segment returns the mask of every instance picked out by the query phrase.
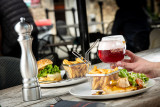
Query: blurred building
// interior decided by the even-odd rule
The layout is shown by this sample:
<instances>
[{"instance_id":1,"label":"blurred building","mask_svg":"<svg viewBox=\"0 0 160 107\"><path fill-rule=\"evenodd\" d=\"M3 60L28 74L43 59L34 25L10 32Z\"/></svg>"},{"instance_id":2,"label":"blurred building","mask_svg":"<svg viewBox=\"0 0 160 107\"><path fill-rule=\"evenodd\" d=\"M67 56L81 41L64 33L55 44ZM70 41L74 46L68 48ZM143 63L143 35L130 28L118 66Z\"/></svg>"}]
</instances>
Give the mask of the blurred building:
<instances>
[{"instance_id":1,"label":"blurred building","mask_svg":"<svg viewBox=\"0 0 160 107\"><path fill-rule=\"evenodd\" d=\"M51 19L51 23L53 24L53 28L50 30L53 35L54 41L54 43L59 42L60 39L57 39L57 34L56 23L58 20L62 20L67 25L72 25L80 23L78 22L77 5L76 0L24 0L28 6L32 14L35 21L47 19L45 9L58 10L69 10L73 8L75 9L75 14L74 17L72 12L72 11L51 12L49 12L49 19ZM108 34L107 35L111 34L111 31L113 23L115 16L115 14L118 9L117 4L116 6L115 0L86 0L86 4L87 14L88 23L97 22L101 22L102 17L101 19L100 4L98 3L102 2L103 21L104 23L104 34ZM147 0L147 6L146 11L149 17L150 16L151 18L151 23L153 20L158 18L160 12L158 11L160 10L159 8L160 2L159 4L158 0ZM88 30L90 34L91 33L98 32L103 33L102 25L100 24L94 24L96 25L88 26ZM79 31L78 27L75 27L71 26L73 27L68 27L67 29L72 36L75 37L77 31L77 36L79 36ZM61 50L58 50L57 53L64 53L62 54L57 54L62 56L63 57L67 57L67 54L62 52ZM75 16L75 21L74 23L74 18ZM73 46L69 47L72 48L72 47Z\"/></svg>"},{"instance_id":2,"label":"blurred building","mask_svg":"<svg viewBox=\"0 0 160 107\"><path fill-rule=\"evenodd\" d=\"M30 6L30 9L32 13L35 20L46 19L45 10L45 8L52 9L69 9L73 8L77 9L76 2L76 0L41 0L39 6ZM108 24L112 22L114 18L115 13L118 7L116 5L114 0L103 0L103 16L104 22L106 22L104 26L107 28ZM91 22L93 17L95 17L95 21L97 22L101 22L100 11L100 9L98 3L99 0L86 0L86 6L87 10L88 22ZM52 19L54 25L56 18L61 18L66 21L66 24L69 25L73 24L73 21L72 12L63 12L65 13L60 12L62 13L57 14L55 19L55 17L54 13L50 13L50 19ZM101 31L102 30L101 25L96 25L97 29L97 31ZM75 28L70 28L70 33L74 35L75 34L74 29ZM76 23L78 23L78 20L77 11L75 11ZM91 30L92 28L93 27L89 28L89 32ZM55 31L52 33L56 33ZM25 0L28 1L30 0ZM105 31L106 33L106 28Z\"/></svg>"}]
</instances>

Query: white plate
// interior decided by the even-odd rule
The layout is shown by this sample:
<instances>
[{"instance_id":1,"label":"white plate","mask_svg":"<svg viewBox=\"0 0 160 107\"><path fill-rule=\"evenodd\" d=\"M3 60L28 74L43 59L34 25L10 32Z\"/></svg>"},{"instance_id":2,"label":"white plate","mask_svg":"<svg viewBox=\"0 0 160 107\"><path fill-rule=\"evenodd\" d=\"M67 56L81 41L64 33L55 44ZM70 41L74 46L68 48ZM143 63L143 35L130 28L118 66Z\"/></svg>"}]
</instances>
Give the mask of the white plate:
<instances>
[{"instance_id":1,"label":"white plate","mask_svg":"<svg viewBox=\"0 0 160 107\"><path fill-rule=\"evenodd\" d=\"M88 82L84 84L79 85L74 87L69 91L70 93L71 94L79 98L88 99L108 99L117 98L129 96L141 93L146 91L150 88L155 84L155 80L151 79L148 81L148 85L146 86L147 87L139 90L138 90L127 92L114 94L102 95L92 95L91 92L90 86L89 82Z\"/></svg>"},{"instance_id":2,"label":"white plate","mask_svg":"<svg viewBox=\"0 0 160 107\"><path fill-rule=\"evenodd\" d=\"M88 80L87 79L86 77L82 77L84 78L79 78L71 79L63 80L58 82L52 83L40 84L40 87L57 87L70 85L80 83ZM65 71L63 70L61 70L61 74L62 78L65 73Z\"/></svg>"}]
</instances>

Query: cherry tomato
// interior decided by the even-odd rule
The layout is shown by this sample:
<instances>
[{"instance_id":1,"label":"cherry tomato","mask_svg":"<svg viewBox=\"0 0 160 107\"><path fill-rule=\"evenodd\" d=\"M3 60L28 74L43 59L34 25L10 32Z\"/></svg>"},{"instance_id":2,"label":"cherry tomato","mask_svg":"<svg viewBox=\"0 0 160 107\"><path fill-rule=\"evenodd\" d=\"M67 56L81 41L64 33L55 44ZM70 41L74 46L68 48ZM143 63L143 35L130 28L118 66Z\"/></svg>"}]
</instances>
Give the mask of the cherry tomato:
<instances>
[{"instance_id":1,"label":"cherry tomato","mask_svg":"<svg viewBox=\"0 0 160 107\"><path fill-rule=\"evenodd\" d=\"M141 79L137 78L136 79L136 83L140 86L138 87L143 88L143 81Z\"/></svg>"}]
</instances>

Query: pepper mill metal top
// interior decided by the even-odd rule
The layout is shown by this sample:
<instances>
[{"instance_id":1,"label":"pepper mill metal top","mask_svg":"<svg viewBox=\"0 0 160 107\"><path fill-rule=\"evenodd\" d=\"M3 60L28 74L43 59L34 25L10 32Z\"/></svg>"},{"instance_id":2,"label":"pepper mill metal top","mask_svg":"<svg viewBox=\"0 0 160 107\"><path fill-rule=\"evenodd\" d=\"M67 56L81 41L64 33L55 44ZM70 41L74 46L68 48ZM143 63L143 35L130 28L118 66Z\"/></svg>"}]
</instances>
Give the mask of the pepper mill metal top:
<instances>
[{"instance_id":1,"label":"pepper mill metal top","mask_svg":"<svg viewBox=\"0 0 160 107\"><path fill-rule=\"evenodd\" d=\"M41 93L39 84L37 76L38 70L36 60L33 54L32 49L32 43L33 39L31 35L32 29L33 31L33 26L25 21L25 18L21 17L23 18L20 18L20 22L18 22L15 26L15 30L18 34L19 36L18 41L21 47L22 54L21 57L20 64L20 68L21 74L23 78L23 89L22 87L23 100L26 101L37 100L41 98Z\"/></svg>"},{"instance_id":2,"label":"pepper mill metal top","mask_svg":"<svg viewBox=\"0 0 160 107\"><path fill-rule=\"evenodd\" d=\"M25 18L21 17L20 20L21 21L17 23L15 27L15 31L19 34L28 34L30 35L33 29L33 26L25 21ZM26 35L24 35L24 36L25 36Z\"/></svg>"}]
</instances>

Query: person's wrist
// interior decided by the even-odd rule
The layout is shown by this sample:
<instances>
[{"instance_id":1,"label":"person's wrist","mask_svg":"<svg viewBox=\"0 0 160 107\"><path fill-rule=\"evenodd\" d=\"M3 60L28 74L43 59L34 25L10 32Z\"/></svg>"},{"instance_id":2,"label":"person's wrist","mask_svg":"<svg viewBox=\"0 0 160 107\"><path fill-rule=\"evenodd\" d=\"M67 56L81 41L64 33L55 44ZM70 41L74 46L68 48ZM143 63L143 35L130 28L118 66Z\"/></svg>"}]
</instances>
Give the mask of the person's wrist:
<instances>
[{"instance_id":1,"label":"person's wrist","mask_svg":"<svg viewBox=\"0 0 160 107\"><path fill-rule=\"evenodd\" d=\"M158 77L160 77L160 62L150 62L150 66L151 65L149 69L149 74L151 74L153 78Z\"/></svg>"},{"instance_id":2,"label":"person's wrist","mask_svg":"<svg viewBox=\"0 0 160 107\"><path fill-rule=\"evenodd\" d=\"M155 71L154 69L155 72L155 76L157 77L160 77L160 62L155 62L155 68L154 66Z\"/></svg>"}]
</instances>

